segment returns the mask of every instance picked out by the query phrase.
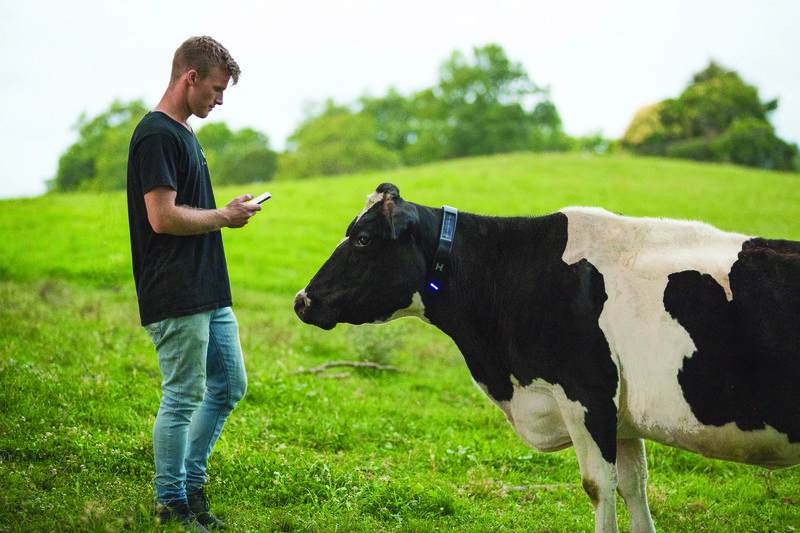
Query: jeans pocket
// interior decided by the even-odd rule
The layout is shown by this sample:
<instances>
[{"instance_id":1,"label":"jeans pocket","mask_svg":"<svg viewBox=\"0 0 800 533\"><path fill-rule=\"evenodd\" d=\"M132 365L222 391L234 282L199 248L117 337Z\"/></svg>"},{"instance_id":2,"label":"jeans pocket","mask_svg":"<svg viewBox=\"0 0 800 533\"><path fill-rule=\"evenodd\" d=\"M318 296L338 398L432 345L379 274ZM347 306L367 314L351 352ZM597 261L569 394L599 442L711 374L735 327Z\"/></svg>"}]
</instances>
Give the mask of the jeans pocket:
<instances>
[{"instance_id":1,"label":"jeans pocket","mask_svg":"<svg viewBox=\"0 0 800 533\"><path fill-rule=\"evenodd\" d=\"M149 335L154 345L158 345L161 340L163 335L160 321L148 325L144 328Z\"/></svg>"}]
</instances>

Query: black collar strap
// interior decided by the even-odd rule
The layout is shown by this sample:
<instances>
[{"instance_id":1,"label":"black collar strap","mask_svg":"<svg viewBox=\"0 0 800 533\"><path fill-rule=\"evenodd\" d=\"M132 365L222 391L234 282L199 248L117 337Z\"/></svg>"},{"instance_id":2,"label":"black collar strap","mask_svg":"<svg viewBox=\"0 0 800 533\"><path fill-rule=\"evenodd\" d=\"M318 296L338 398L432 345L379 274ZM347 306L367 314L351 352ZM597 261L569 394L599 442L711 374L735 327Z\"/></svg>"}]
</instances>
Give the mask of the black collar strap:
<instances>
[{"instance_id":1,"label":"black collar strap","mask_svg":"<svg viewBox=\"0 0 800 533\"><path fill-rule=\"evenodd\" d=\"M440 236L432 267L428 279L430 289L435 293L445 288L445 281L451 267L451 263L450 254L457 224L458 210L455 208L444 205L443 208L443 217Z\"/></svg>"}]
</instances>

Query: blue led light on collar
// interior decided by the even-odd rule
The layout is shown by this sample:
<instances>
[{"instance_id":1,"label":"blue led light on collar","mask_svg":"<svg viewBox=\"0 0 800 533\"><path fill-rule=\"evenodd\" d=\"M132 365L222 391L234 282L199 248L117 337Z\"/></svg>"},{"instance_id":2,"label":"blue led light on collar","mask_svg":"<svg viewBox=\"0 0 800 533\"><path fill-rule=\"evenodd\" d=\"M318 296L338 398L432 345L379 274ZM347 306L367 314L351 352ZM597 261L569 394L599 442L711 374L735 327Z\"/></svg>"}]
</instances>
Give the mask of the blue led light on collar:
<instances>
[{"instance_id":1,"label":"blue led light on collar","mask_svg":"<svg viewBox=\"0 0 800 533\"><path fill-rule=\"evenodd\" d=\"M458 209L445 205L443 208L443 217L440 235L437 250L435 254L433 264L430 271L428 281L429 287L432 291L437 292L443 289L445 285L446 276L449 272L451 267L451 261L450 254L457 224Z\"/></svg>"}]
</instances>

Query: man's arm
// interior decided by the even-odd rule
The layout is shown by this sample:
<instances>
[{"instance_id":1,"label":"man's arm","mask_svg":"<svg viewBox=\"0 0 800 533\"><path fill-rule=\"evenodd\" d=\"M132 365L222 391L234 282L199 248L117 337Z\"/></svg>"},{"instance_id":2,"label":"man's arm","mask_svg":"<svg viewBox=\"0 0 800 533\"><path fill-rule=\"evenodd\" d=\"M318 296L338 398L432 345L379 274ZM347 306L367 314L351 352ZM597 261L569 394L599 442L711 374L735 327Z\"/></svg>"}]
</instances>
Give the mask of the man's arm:
<instances>
[{"instance_id":1,"label":"man's arm","mask_svg":"<svg viewBox=\"0 0 800 533\"><path fill-rule=\"evenodd\" d=\"M144 195L149 222L155 232L173 235L195 235L217 230L224 227L237 228L243 227L255 213L261 210L261 206L257 204L245 204L254 196L249 194L235 198L223 208L217 209L200 209L175 205L176 191L169 188L157 187Z\"/></svg>"}]
</instances>

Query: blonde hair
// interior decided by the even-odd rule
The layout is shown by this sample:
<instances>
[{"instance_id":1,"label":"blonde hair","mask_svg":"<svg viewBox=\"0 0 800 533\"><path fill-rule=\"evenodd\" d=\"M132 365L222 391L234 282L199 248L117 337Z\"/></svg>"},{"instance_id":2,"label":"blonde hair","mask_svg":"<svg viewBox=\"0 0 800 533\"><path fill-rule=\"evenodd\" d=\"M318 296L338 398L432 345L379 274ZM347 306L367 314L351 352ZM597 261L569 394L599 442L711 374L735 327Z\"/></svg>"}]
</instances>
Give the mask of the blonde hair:
<instances>
[{"instance_id":1,"label":"blonde hair","mask_svg":"<svg viewBox=\"0 0 800 533\"><path fill-rule=\"evenodd\" d=\"M213 68L219 66L226 70L232 78L234 86L238 81L241 70L226 48L209 36L190 37L176 50L173 60L171 82L175 81L186 72L195 69L201 79L205 78Z\"/></svg>"}]
</instances>

